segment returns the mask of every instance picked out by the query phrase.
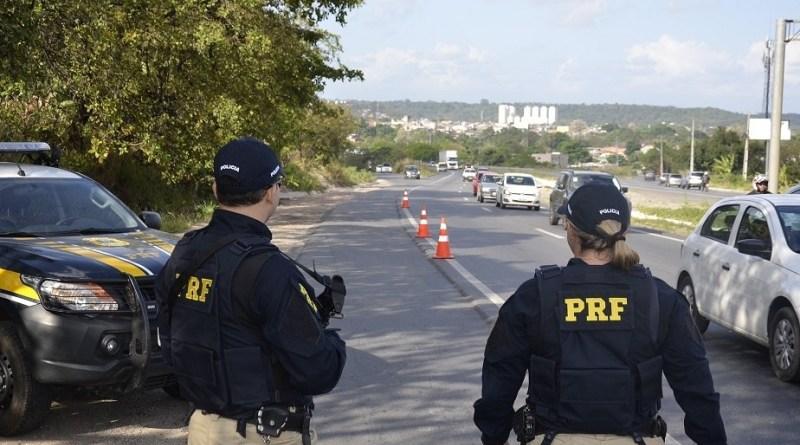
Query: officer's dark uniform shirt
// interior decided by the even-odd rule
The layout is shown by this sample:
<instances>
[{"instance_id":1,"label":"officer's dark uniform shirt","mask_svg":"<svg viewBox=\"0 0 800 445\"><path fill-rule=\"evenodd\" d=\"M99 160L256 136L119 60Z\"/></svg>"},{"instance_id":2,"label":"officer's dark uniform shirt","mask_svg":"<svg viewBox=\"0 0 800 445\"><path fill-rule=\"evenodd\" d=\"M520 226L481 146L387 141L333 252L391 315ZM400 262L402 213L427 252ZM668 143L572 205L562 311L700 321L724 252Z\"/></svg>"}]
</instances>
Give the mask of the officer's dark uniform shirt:
<instances>
[{"instance_id":1,"label":"officer's dark uniform shirt","mask_svg":"<svg viewBox=\"0 0 800 445\"><path fill-rule=\"evenodd\" d=\"M334 330L323 330L307 294L315 292L295 265L281 255L275 254L269 258L258 273L253 295L243 302L248 306L242 309L250 320L255 320L270 349L270 353L275 355L279 364L285 371L289 388L279 388L291 398L300 400L283 400L292 403L309 403L312 395L322 394L332 390L340 378L345 362L345 344ZM233 233L262 237L266 243L271 240L272 234L264 224L252 218L232 212L216 209L208 226L189 239L185 237L177 245L171 259L159 277L158 288L160 311L159 321L161 346L165 356L170 361L169 309L165 296L176 275L176 262L191 255L193 251L215 243L218 239ZM224 324L243 322L230 314L224 315L221 327L222 349L242 347L248 340L236 335L237 330ZM307 307L307 311L287 310L291 300L294 308ZM303 305L299 307L294 299L302 299Z\"/></svg>"},{"instance_id":2,"label":"officer's dark uniform shirt","mask_svg":"<svg viewBox=\"0 0 800 445\"><path fill-rule=\"evenodd\" d=\"M486 347L482 376L482 397L475 404L474 421L482 433L482 442L487 445L504 444L508 438L511 430L514 411L513 405L529 366L532 351L530 333L540 318L540 304L538 276L523 283L517 290L502 306ZM660 351L663 361L663 371L673 391L676 400L686 414L684 424L687 435L698 444L705 445L726 444L726 436L719 409L719 395L715 392L702 340L690 316L687 302L680 294L659 279L654 279L660 303L660 323L667 323L667 330ZM581 260L574 258L569 261L567 268L612 268L613 266L590 266ZM559 425L551 425L554 430Z\"/></svg>"}]
</instances>

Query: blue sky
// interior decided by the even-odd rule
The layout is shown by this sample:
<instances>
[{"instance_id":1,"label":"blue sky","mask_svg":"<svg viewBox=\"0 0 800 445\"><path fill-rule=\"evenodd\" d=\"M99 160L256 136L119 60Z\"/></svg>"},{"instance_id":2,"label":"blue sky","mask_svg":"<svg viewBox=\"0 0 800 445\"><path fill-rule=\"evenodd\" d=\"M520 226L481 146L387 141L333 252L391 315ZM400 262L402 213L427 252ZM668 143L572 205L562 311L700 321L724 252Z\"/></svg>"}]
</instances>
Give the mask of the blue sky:
<instances>
[{"instance_id":1,"label":"blue sky","mask_svg":"<svg viewBox=\"0 0 800 445\"><path fill-rule=\"evenodd\" d=\"M326 22L325 28L341 36L341 62L364 71L364 82L330 83L322 96L331 99L389 100L398 99L476 102L484 98L494 102L566 103L613 103L667 105L682 107L716 107L739 112L759 112L763 106L764 69L761 60L765 39L774 39L777 18L800 19L800 1L765 0L366 0L363 6L351 12L346 26ZM784 111L800 113L800 40L787 44Z\"/></svg>"}]
</instances>

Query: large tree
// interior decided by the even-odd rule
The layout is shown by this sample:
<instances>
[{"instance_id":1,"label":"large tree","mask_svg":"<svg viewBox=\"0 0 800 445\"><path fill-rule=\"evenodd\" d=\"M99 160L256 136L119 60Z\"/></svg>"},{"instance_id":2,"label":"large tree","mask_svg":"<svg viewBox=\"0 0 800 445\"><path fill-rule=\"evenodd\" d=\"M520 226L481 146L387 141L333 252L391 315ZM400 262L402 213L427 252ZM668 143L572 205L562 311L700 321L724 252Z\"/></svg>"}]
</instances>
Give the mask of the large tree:
<instances>
[{"instance_id":1,"label":"large tree","mask_svg":"<svg viewBox=\"0 0 800 445\"><path fill-rule=\"evenodd\" d=\"M77 2L70 0L7 0L0 12L0 137L7 139L43 138L60 146L72 160L86 167L103 163L105 172L132 160L155 167L167 182L185 182L207 173L215 149L238 134L264 138L279 148L288 145L304 147L302 123L309 123L308 114L322 106L317 96L327 81L357 79L362 73L342 65L337 58L340 50L336 36L320 29L318 23L331 17L344 25L347 12L362 0L150 0L128 0ZM114 177L106 179L114 186Z\"/></svg>"}]
</instances>

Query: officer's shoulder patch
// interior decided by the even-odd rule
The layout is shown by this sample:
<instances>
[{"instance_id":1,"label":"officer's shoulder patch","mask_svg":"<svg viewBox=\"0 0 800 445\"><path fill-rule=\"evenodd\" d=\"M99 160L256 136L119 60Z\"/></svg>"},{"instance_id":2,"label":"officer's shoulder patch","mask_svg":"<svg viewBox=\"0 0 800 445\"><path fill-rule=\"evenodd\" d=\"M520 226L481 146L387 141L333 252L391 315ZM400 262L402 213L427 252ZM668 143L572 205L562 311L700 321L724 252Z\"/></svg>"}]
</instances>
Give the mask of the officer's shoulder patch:
<instances>
[{"instance_id":1,"label":"officer's shoulder patch","mask_svg":"<svg viewBox=\"0 0 800 445\"><path fill-rule=\"evenodd\" d=\"M318 309L305 285L298 280L295 285L297 290L304 299L313 312L318 314Z\"/></svg>"}]
</instances>

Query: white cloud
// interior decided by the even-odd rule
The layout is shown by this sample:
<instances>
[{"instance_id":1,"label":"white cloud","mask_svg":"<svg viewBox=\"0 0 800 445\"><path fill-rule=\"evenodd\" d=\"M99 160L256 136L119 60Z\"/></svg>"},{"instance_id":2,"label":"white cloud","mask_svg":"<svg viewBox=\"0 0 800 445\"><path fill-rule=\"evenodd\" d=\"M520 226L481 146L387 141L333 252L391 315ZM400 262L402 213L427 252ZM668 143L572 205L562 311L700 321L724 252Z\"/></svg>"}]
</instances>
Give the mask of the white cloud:
<instances>
[{"instance_id":1,"label":"white cloud","mask_svg":"<svg viewBox=\"0 0 800 445\"><path fill-rule=\"evenodd\" d=\"M569 57L558 65L551 83L556 93L576 93L582 91L585 86L585 82L577 75L580 70L574 58Z\"/></svg>"},{"instance_id":2,"label":"white cloud","mask_svg":"<svg viewBox=\"0 0 800 445\"><path fill-rule=\"evenodd\" d=\"M574 25L587 25L592 23L600 16L606 12L608 5L607 0L568 0L562 3L566 12L562 20L565 24Z\"/></svg>"},{"instance_id":3,"label":"white cloud","mask_svg":"<svg viewBox=\"0 0 800 445\"><path fill-rule=\"evenodd\" d=\"M465 47L455 44L440 41L427 51L392 48L386 48L364 56L356 58L355 66L359 66L363 70L365 77L365 83L378 84L387 84L395 80L406 86L410 82L422 88L433 87L444 89L457 88L470 84L477 83L482 80L478 78L482 63L486 60L486 50L470 46Z\"/></svg>"},{"instance_id":4,"label":"white cloud","mask_svg":"<svg viewBox=\"0 0 800 445\"><path fill-rule=\"evenodd\" d=\"M664 80L683 79L705 80L731 68L734 64L731 57L723 51L710 47L704 43L692 41L679 41L667 35L663 35L656 41L635 45L627 50L627 68L635 73L635 80L645 83L651 82L656 83Z\"/></svg>"},{"instance_id":5,"label":"white cloud","mask_svg":"<svg viewBox=\"0 0 800 445\"><path fill-rule=\"evenodd\" d=\"M790 42L785 47L785 63L784 76L785 84L790 85L800 85L800 42ZM765 51L765 41L756 41L750 45L746 54L739 62L739 64L745 72L755 75L760 73L763 78L764 69L763 58Z\"/></svg>"}]
</instances>

